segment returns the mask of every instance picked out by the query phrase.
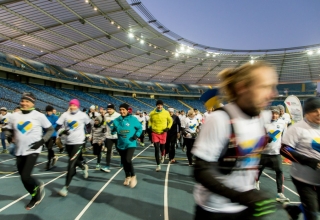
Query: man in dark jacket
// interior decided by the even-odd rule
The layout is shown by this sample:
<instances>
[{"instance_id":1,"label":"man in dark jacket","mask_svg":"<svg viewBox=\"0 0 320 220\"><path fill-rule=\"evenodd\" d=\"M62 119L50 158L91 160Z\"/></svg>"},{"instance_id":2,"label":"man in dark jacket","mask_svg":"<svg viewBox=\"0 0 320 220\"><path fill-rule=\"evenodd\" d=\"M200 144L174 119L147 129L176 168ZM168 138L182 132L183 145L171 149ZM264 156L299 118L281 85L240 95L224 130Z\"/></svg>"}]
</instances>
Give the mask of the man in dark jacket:
<instances>
[{"instance_id":1,"label":"man in dark jacket","mask_svg":"<svg viewBox=\"0 0 320 220\"><path fill-rule=\"evenodd\" d=\"M169 155L169 159L170 163L174 163L175 161L175 146L177 142L177 138L178 140L180 138L181 124L180 120L178 116L174 114L174 109L172 108L168 108L171 118L172 116L173 123L171 127L168 132L166 142L166 153L167 151Z\"/></svg>"}]
</instances>

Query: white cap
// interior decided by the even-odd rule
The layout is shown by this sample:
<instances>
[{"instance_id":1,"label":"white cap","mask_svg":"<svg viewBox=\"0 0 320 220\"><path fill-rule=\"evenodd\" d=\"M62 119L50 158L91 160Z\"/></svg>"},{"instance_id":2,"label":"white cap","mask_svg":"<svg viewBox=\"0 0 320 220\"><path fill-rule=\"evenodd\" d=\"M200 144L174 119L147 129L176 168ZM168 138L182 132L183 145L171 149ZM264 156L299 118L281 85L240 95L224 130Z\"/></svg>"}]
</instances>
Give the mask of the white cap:
<instances>
[{"instance_id":1,"label":"white cap","mask_svg":"<svg viewBox=\"0 0 320 220\"><path fill-rule=\"evenodd\" d=\"M174 108L168 108L169 113L170 112L174 112Z\"/></svg>"},{"instance_id":2,"label":"white cap","mask_svg":"<svg viewBox=\"0 0 320 220\"><path fill-rule=\"evenodd\" d=\"M91 109L95 109L95 106L93 105L89 108Z\"/></svg>"},{"instance_id":3,"label":"white cap","mask_svg":"<svg viewBox=\"0 0 320 220\"><path fill-rule=\"evenodd\" d=\"M0 110L3 111L7 111L7 108L5 107L1 107Z\"/></svg>"}]
</instances>

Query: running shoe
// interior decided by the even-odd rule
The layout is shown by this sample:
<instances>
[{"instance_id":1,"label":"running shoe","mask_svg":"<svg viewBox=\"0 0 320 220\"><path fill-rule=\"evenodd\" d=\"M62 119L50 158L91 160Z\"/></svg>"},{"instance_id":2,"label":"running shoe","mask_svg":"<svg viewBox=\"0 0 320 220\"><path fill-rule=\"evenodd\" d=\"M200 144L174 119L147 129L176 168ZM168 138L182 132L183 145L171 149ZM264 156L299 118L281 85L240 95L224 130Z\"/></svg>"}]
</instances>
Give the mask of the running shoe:
<instances>
[{"instance_id":1,"label":"running shoe","mask_svg":"<svg viewBox=\"0 0 320 220\"><path fill-rule=\"evenodd\" d=\"M255 184L255 188L258 190L260 190L260 181L256 181Z\"/></svg>"},{"instance_id":2,"label":"running shoe","mask_svg":"<svg viewBox=\"0 0 320 220\"><path fill-rule=\"evenodd\" d=\"M131 178L132 177L128 177L126 178L125 179L125 180L123 184L126 186L128 186L130 184Z\"/></svg>"},{"instance_id":3,"label":"running shoe","mask_svg":"<svg viewBox=\"0 0 320 220\"><path fill-rule=\"evenodd\" d=\"M161 165L157 165L156 170L156 172L159 172L161 169Z\"/></svg>"},{"instance_id":4,"label":"running shoe","mask_svg":"<svg viewBox=\"0 0 320 220\"><path fill-rule=\"evenodd\" d=\"M100 170L101 167L99 163L97 163L96 166L95 170L96 168L96 170Z\"/></svg>"},{"instance_id":5,"label":"running shoe","mask_svg":"<svg viewBox=\"0 0 320 220\"><path fill-rule=\"evenodd\" d=\"M153 143L152 143L147 147L154 147Z\"/></svg>"},{"instance_id":6,"label":"running shoe","mask_svg":"<svg viewBox=\"0 0 320 220\"><path fill-rule=\"evenodd\" d=\"M169 159L169 155L167 154L166 153L165 159Z\"/></svg>"},{"instance_id":7,"label":"running shoe","mask_svg":"<svg viewBox=\"0 0 320 220\"><path fill-rule=\"evenodd\" d=\"M186 151L185 147L182 147L182 151L185 152L186 152Z\"/></svg>"},{"instance_id":8,"label":"running shoe","mask_svg":"<svg viewBox=\"0 0 320 220\"><path fill-rule=\"evenodd\" d=\"M4 154L9 153L9 151L5 149L1 152Z\"/></svg>"},{"instance_id":9,"label":"running shoe","mask_svg":"<svg viewBox=\"0 0 320 220\"><path fill-rule=\"evenodd\" d=\"M285 197L283 193L278 193L277 196L276 201L284 203L282 202L290 202L290 199L286 197Z\"/></svg>"},{"instance_id":10,"label":"running shoe","mask_svg":"<svg viewBox=\"0 0 320 220\"><path fill-rule=\"evenodd\" d=\"M140 146L143 147L145 146L145 144L140 142Z\"/></svg>"},{"instance_id":11,"label":"running shoe","mask_svg":"<svg viewBox=\"0 0 320 220\"><path fill-rule=\"evenodd\" d=\"M88 166L89 165L85 164L82 166L84 167L83 172L83 176L86 180L88 177Z\"/></svg>"},{"instance_id":12,"label":"running shoe","mask_svg":"<svg viewBox=\"0 0 320 220\"><path fill-rule=\"evenodd\" d=\"M51 166L54 166L56 163L58 159L58 157L56 156L52 158L52 161Z\"/></svg>"},{"instance_id":13,"label":"running shoe","mask_svg":"<svg viewBox=\"0 0 320 220\"><path fill-rule=\"evenodd\" d=\"M129 186L131 187L129 188L134 188L137 184L137 180L136 176L132 176L130 182Z\"/></svg>"},{"instance_id":14,"label":"running shoe","mask_svg":"<svg viewBox=\"0 0 320 220\"><path fill-rule=\"evenodd\" d=\"M34 191L35 191L35 193L32 197L31 201L27 204L25 208L28 210L30 210L36 206L36 205L40 204L45 195L44 187L44 183L42 182L40 182L39 186L36 187Z\"/></svg>"},{"instance_id":15,"label":"running shoe","mask_svg":"<svg viewBox=\"0 0 320 220\"><path fill-rule=\"evenodd\" d=\"M170 162L172 164L176 162L176 160L175 159L171 159Z\"/></svg>"},{"instance_id":16,"label":"running shoe","mask_svg":"<svg viewBox=\"0 0 320 220\"><path fill-rule=\"evenodd\" d=\"M161 163L165 163L164 162L165 157L163 156L161 156Z\"/></svg>"},{"instance_id":17,"label":"running shoe","mask_svg":"<svg viewBox=\"0 0 320 220\"><path fill-rule=\"evenodd\" d=\"M110 170L109 166L103 166L105 167L101 167L100 170L108 173L112 171Z\"/></svg>"},{"instance_id":18,"label":"running shoe","mask_svg":"<svg viewBox=\"0 0 320 220\"><path fill-rule=\"evenodd\" d=\"M68 193L67 187L65 186L58 192L59 194L60 195L64 197L66 197Z\"/></svg>"}]
</instances>

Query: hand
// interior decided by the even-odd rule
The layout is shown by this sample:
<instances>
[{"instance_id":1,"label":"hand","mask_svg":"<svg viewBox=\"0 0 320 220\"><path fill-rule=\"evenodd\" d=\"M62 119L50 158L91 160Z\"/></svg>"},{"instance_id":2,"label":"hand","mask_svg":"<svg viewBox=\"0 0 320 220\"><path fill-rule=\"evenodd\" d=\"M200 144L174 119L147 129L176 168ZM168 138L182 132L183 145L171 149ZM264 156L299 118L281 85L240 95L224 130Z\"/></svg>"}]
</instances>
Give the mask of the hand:
<instances>
[{"instance_id":1,"label":"hand","mask_svg":"<svg viewBox=\"0 0 320 220\"><path fill-rule=\"evenodd\" d=\"M61 130L59 134L59 136L66 135L68 136L70 134L69 131L70 130Z\"/></svg>"},{"instance_id":2,"label":"hand","mask_svg":"<svg viewBox=\"0 0 320 220\"><path fill-rule=\"evenodd\" d=\"M100 147L102 144L102 142L100 141L98 143Z\"/></svg>"},{"instance_id":3,"label":"hand","mask_svg":"<svg viewBox=\"0 0 320 220\"><path fill-rule=\"evenodd\" d=\"M163 130L164 133L169 131L169 128L167 128Z\"/></svg>"},{"instance_id":4,"label":"hand","mask_svg":"<svg viewBox=\"0 0 320 220\"><path fill-rule=\"evenodd\" d=\"M235 197L237 198L232 199L233 202L237 202L245 206L246 206L253 211L253 216L261 216L273 213L276 211L276 201L272 198L261 192L257 190L253 189L245 192L239 193L240 194Z\"/></svg>"},{"instance_id":5,"label":"hand","mask_svg":"<svg viewBox=\"0 0 320 220\"><path fill-rule=\"evenodd\" d=\"M138 138L135 134L133 137L129 138L130 141L134 141L138 139Z\"/></svg>"},{"instance_id":6,"label":"hand","mask_svg":"<svg viewBox=\"0 0 320 220\"><path fill-rule=\"evenodd\" d=\"M102 133L106 133L106 128L103 128L102 131Z\"/></svg>"},{"instance_id":7,"label":"hand","mask_svg":"<svg viewBox=\"0 0 320 220\"><path fill-rule=\"evenodd\" d=\"M29 150L36 150L42 146L45 142L42 138L40 141L35 142L31 144Z\"/></svg>"},{"instance_id":8,"label":"hand","mask_svg":"<svg viewBox=\"0 0 320 220\"><path fill-rule=\"evenodd\" d=\"M180 139L180 135L181 137L180 133L177 133L177 138Z\"/></svg>"}]
</instances>

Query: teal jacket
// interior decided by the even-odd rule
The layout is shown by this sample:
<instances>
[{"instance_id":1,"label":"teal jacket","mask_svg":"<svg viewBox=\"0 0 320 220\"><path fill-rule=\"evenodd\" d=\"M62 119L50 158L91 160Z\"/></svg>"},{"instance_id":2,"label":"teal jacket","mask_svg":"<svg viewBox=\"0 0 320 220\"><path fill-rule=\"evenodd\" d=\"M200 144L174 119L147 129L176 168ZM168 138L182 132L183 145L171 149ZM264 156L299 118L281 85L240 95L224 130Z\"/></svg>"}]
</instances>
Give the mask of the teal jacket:
<instances>
[{"instance_id":1,"label":"teal jacket","mask_svg":"<svg viewBox=\"0 0 320 220\"><path fill-rule=\"evenodd\" d=\"M120 150L124 150L128 148L136 148L137 144L137 143L136 139L139 138L142 133L142 126L141 124L136 117L131 115L128 115L124 117L120 116L113 121L113 123L112 127L110 127L112 132L111 133L112 135L116 133L117 133L118 137L118 141L117 146Z\"/></svg>"}]
</instances>

